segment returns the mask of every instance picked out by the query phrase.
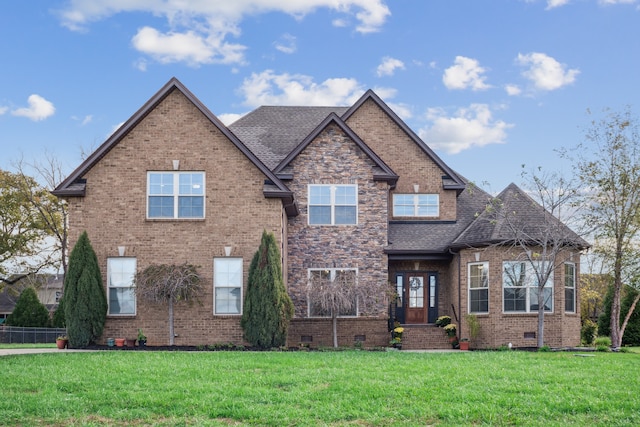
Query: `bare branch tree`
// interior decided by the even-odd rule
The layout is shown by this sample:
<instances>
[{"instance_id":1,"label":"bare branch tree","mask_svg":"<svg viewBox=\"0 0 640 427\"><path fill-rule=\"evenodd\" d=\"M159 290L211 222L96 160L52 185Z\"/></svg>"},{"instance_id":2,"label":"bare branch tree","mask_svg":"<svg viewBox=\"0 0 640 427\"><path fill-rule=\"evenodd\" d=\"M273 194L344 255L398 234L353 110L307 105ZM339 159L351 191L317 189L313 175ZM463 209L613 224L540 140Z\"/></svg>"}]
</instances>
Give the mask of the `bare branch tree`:
<instances>
[{"instance_id":1,"label":"bare branch tree","mask_svg":"<svg viewBox=\"0 0 640 427\"><path fill-rule=\"evenodd\" d=\"M169 315L169 341L170 345L174 345L174 303L181 301L191 301L197 298L201 294L203 290L200 276L197 271L198 267L185 263L180 265L154 264L137 273L135 283L135 292L141 299L156 303L168 303Z\"/></svg>"}]
</instances>

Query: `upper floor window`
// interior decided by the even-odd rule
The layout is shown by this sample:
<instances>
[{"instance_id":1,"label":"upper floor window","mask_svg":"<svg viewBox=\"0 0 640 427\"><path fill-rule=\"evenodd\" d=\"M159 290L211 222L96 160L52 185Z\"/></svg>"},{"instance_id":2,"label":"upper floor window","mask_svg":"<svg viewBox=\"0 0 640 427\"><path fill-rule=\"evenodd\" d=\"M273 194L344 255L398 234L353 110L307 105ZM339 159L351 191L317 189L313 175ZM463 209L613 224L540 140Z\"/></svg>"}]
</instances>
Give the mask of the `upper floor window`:
<instances>
[{"instance_id":1,"label":"upper floor window","mask_svg":"<svg viewBox=\"0 0 640 427\"><path fill-rule=\"evenodd\" d=\"M148 207L147 214L148 218L204 218L204 196L205 176L204 172L149 172L147 189L148 195Z\"/></svg>"},{"instance_id":2,"label":"upper floor window","mask_svg":"<svg viewBox=\"0 0 640 427\"><path fill-rule=\"evenodd\" d=\"M357 185L309 185L309 203L308 207L309 217L309 224L314 225L353 225L357 224Z\"/></svg>"},{"instance_id":3,"label":"upper floor window","mask_svg":"<svg viewBox=\"0 0 640 427\"><path fill-rule=\"evenodd\" d=\"M136 302L134 285L137 265L136 258L125 257L107 258L107 275L108 297L108 311L109 315L136 315Z\"/></svg>"},{"instance_id":4,"label":"upper floor window","mask_svg":"<svg viewBox=\"0 0 640 427\"><path fill-rule=\"evenodd\" d=\"M576 271L575 264L571 263L565 263L564 266L565 294L565 312L569 312L574 313L576 310L576 303L575 298L576 294L575 289L576 291Z\"/></svg>"},{"instance_id":5,"label":"upper floor window","mask_svg":"<svg viewBox=\"0 0 640 427\"><path fill-rule=\"evenodd\" d=\"M439 216L439 194L393 194L393 217L435 217Z\"/></svg>"},{"instance_id":6,"label":"upper floor window","mask_svg":"<svg viewBox=\"0 0 640 427\"><path fill-rule=\"evenodd\" d=\"M538 312L538 296L540 289L538 285L538 280L533 267L530 262L525 262L519 261L513 262L503 262L503 296L504 312ZM553 309L553 278L550 276L542 289L543 294L542 299L545 311L551 312Z\"/></svg>"},{"instance_id":7,"label":"upper floor window","mask_svg":"<svg viewBox=\"0 0 640 427\"><path fill-rule=\"evenodd\" d=\"M469 307L469 313L488 313L489 309L489 281L488 276L489 262L477 262L468 264Z\"/></svg>"},{"instance_id":8,"label":"upper floor window","mask_svg":"<svg viewBox=\"0 0 640 427\"><path fill-rule=\"evenodd\" d=\"M214 314L221 315L233 315L242 314L242 298L243 276L243 262L242 258L214 258Z\"/></svg>"}]
</instances>

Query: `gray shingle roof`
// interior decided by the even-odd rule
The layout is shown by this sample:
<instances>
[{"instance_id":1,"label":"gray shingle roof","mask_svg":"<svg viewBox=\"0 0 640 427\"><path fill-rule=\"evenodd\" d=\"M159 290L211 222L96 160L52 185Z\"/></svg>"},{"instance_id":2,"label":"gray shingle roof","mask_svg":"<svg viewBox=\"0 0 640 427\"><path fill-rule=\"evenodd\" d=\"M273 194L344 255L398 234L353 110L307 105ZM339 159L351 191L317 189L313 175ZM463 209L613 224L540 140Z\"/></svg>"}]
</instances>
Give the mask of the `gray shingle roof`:
<instances>
[{"instance_id":1,"label":"gray shingle roof","mask_svg":"<svg viewBox=\"0 0 640 427\"><path fill-rule=\"evenodd\" d=\"M227 127L265 164L272 170L295 148L331 113L335 113L339 116L347 111L349 107L321 107L289 106L262 106L244 116Z\"/></svg>"}]
</instances>

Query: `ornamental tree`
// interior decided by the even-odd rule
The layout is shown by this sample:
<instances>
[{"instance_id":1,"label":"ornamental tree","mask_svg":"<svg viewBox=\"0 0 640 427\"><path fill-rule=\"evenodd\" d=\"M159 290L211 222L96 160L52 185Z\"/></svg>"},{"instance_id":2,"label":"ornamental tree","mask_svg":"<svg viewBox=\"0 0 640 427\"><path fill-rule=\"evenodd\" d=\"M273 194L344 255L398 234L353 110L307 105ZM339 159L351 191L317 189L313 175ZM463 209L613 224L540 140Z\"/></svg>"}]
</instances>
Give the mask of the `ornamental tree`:
<instances>
[{"instance_id":1,"label":"ornamental tree","mask_svg":"<svg viewBox=\"0 0 640 427\"><path fill-rule=\"evenodd\" d=\"M167 303L169 312L169 344L174 346L174 304L180 301L185 301L190 302L197 298L202 292L202 288L201 279L196 266L185 263L180 265L156 264L151 265L136 274L135 285L135 289L136 295L142 299L155 303Z\"/></svg>"},{"instance_id":2,"label":"ornamental tree","mask_svg":"<svg viewBox=\"0 0 640 427\"><path fill-rule=\"evenodd\" d=\"M261 244L254 256L250 265L247 288L241 325L244 331L245 339L253 345L262 348L280 347L286 344L288 326L294 312L293 304L284 286L280 262L281 258L277 243L273 234L264 231L262 237Z\"/></svg>"},{"instance_id":3,"label":"ornamental tree","mask_svg":"<svg viewBox=\"0 0 640 427\"><path fill-rule=\"evenodd\" d=\"M75 347L86 347L102 335L108 307L104 288L97 258L86 232L81 234L70 255L67 274L64 283L64 311L70 346Z\"/></svg>"}]
</instances>

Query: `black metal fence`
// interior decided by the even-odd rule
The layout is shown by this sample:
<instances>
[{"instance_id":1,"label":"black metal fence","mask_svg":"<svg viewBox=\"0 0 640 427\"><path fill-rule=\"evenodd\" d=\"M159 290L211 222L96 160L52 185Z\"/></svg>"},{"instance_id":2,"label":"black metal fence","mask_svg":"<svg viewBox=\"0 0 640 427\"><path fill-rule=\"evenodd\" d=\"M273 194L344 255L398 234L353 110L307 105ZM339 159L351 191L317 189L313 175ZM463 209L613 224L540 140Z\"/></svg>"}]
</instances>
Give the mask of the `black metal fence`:
<instances>
[{"instance_id":1,"label":"black metal fence","mask_svg":"<svg viewBox=\"0 0 640 427\"><path fill-rule=\"evenodd\" d=\"M0 326L0 343L17 343L21 344L26 343L55 343L57 336L66 335L66 328L42 328L24 327Z\"/></svg>"}]
</instances>

